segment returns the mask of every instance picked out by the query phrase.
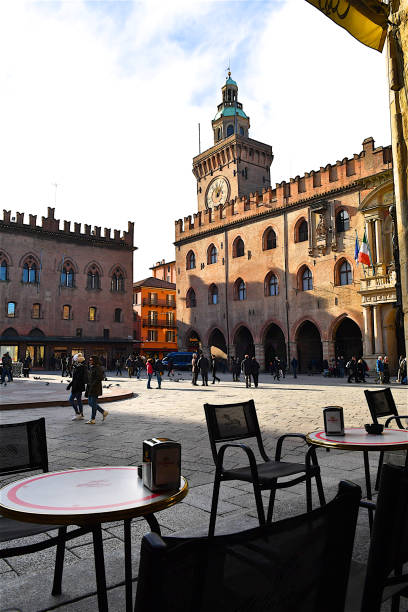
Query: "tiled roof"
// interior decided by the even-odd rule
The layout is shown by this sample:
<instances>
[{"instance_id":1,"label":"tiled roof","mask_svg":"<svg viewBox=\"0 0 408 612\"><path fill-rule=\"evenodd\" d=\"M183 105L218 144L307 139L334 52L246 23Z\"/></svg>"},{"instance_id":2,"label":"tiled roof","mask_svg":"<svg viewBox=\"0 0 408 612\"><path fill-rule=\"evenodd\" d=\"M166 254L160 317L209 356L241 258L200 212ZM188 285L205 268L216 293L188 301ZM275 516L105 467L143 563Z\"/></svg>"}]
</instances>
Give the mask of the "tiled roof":
<instances>
[{"instance_id":1,"label":"tiled roof","mask_svg":"<svg viewBox=\"0 0 408 612\"><path fill-rule=\"evenodd\" d=\"M153 277L149 277L145 279L134 283L133 282L133 287L145 287L158 288L169 289L176 290L176 284L168 282L164 280Z\"/></svg>"}]
</instances>

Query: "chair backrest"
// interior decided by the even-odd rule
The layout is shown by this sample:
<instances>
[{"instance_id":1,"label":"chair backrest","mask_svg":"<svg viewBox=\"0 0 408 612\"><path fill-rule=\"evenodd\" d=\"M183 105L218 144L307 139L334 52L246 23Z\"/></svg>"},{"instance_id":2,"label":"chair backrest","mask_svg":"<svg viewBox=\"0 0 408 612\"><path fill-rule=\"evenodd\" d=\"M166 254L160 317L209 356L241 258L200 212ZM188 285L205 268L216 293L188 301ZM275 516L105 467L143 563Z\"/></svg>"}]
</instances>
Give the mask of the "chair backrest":
<instances>
[{"instance_id":1,"label":"chair backrest","mask_svg":"<svg viewBox=\"0 0 408 612\"><path fill-rule=\"evenodd\" d=\"M370 546L362 603L361 612L380 612L382 599L390 593L408 588L408 574L406 573L400 585L392 585L392 576L401 572L403 564L408 562L408 468L388 464L384 464L382 470L380 484Z\"/></svg>"},{"instance_id":2,"label":"chair backrest","mask_svg":"<svg viewBox=\"0 0 408 612\"><path fill-rule=\"evenodd\" d=\"M39 470L48 471L48 458L45 425L45 418L21 423L5 424L0 425L0 475L6 475L19 473L34 470Z\"/></svg>"},{"instance_id":3,"label":"chair backrest","mask_svg":"<svg viewBox=\"0 0 408 612\"><path fill-rule=\"evenodd\" d=\"M377 423L379 418L389 416L398 416L398 413L392 393L390 388L381 389L372 391L366 390L364 391L366 398L373 422Z\"/></svg>"},{"instance_id":4,"label":"chair backrest","mask_svg":"<svg viewBox=\"0 0 408 612\"><path fill-rule=\"evenodd\" d=\"M208 430L212 453L215 461L217 457L217 451L216 444L231 441L241 440L251 438L256 438L262 456L266 461L267 457L263 445L254 402L253 400L231 404L217 405L205 403L204 407Z\"/></svg>"},{"instance_id":5,"label":"chair backrest","mask_svg":"<svg viewBox=\"0 0 408 612\"><path fill-rule=\"evenodd\" d=\"M170 612L233 612L244 611L295 612L343 612L361 491L360 487L351 483L340 483L338 496L325 506L311 512L242 532L209 538L194 538L160 537L156 534L149 534L143 538L142 542L135 612L164 609Z\"/></svg>"}]
</instances>

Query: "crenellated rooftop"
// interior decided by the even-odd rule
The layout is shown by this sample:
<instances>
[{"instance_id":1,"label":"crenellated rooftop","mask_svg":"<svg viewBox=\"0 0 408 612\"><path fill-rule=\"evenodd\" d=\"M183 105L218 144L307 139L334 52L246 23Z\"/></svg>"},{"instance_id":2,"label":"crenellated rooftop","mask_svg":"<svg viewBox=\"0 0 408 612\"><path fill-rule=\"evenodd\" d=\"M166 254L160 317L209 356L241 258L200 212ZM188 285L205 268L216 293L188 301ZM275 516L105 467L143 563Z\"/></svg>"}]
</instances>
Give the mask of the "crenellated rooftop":
<instances>
[{"instance_id":1,"label":"crenellated rooftop","mask_svg":"<svg viewBox=\"0 0 408 612\"><path fill-rule=\"evenodd\" d=\"M362 143L363 149L360 153L320 168L276 184L275 188L270 187L243 197L235 199L207 210L195 213L175 222L175 242L181 241L199 233L217 229L230 223L251 218L265 214L270 211L277 211L305 203L311 199L329 197L356 184L360 179L380 173L392 167L392 157L391 146L374 148L374 138L368 137Z\"/></svg>"},{"instance_id":2,"label":"crenellated rooftop","mask_svg":"<svg viewBox=\"0 0 408 612\"><path fill-rule=\"evenodd\" d=\"M74 221L72 230L70 221L63 220L63 228L60 227L60 220L55 218L55 208L48 207L47 216L41 218L41 225L37 224L37 215L29 214L29 223L24 223L25 213L16 212L13 217L11 211L3 210L3 220L0 219L0 230L22 231L48 234L55 239L70 240L77 240L89 242L103 246L129 248L134 249L133 243L134 235L134 223L129 221L127 231L113 230L113 237L111 237L111 228L104 228L102 235L100 226L93 226L84 223L84 228L81 232L82 224Z\"/></svg>"}]
</instances>

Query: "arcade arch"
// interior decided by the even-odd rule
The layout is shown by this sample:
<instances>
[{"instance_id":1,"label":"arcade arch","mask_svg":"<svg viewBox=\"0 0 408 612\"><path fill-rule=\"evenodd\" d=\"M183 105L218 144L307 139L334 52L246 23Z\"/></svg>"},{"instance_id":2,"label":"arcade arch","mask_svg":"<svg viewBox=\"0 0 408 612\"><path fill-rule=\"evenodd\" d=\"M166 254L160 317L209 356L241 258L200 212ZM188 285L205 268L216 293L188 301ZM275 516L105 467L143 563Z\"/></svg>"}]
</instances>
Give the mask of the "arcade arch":
<instances>
[{"instance_id":1,"label":"arcade arch","mask_svg":"<svg viewBox=\"0 0 408 612\"><path fill-rule=\"evenodd\" d=\"M353 320L348 317L344 317L337 327L334 334L335 353L336 357L344 357L346 363L350 360L353 355L358 359L363 355L362 333L358 325Z\"/></svg>"},{"instance_id":2,"label":"arcade arch","mask_svg":"<svg viewBox=\"0 0 408 612\"><path fill-rule=\"evenodd\" d=\"M235 356L241 361L244 357L246 353L251 357L255 355L255 351L253 337L251 333L248 328L242 325L236 331L234 336Z\"/></svg>"},{"instance_id":3,"label":"arcade arch","mask_svg":"<svg viewBox=\"0 0 408 612\"><path fill-rule=\"evenodd\" d=\"M268 370L273 357L278 357L282 362L286 363L286 344L284 335L280 327L276 324L272 323L267 328L264 335L264 339L265 369Z\"/></svg>"},{"instance_id":4,"label":"arcade arch","mask_svg":"<svg viewBox=\"0 0 408 612\"><path fill-rule=\"evenodd\" d=\"M298 327L295 338L296 339L298 359L298 368L300 372L320 372L322 367L323 353L320 333L316 325L307 319Z\"/></svg>"}]
</instances>

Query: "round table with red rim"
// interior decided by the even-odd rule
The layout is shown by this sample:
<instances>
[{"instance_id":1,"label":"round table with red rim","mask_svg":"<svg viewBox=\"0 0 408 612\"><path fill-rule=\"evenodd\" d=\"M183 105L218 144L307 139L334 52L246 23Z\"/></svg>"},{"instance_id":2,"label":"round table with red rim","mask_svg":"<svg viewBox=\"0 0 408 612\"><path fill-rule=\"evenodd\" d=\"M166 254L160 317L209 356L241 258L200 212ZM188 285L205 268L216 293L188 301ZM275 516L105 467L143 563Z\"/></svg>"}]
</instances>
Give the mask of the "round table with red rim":
<instances>
[{"instance_id":1,"label":"round table with red rim","mask_svg":"<svg viewBox=\"0 0 408 612\"><path fill-rule=\"evenodd\" d=\"M45 524L91 526L93 534L96 578L99 611L108 610L101 526L103 522L124 521L126 612L132 611L131 543L130 525L133 518L144 517L152 530L160 534L160 527L153 513L177 505L186 495L189 489L186 481L182 476L179 490L154 492L144 487L142 479L138 477L138 468L131 466L107 466L76 469L40 474L13 482L0 489L0 513L15 520Z\"/></svg>"},{"instance_id":2,"label":"round table with red rim","mask_svg":"<svg viewBox=\"0 0 408 612\"><path fill-rule=\"evenodd\" d=\"M364 428L353 427L344 429L345 435L341 436L338 435L326 434L324 429L307 434L306 439L309 444L329 449L331 448L340 450L355 451L363 452L367 495L367 499L372 500L372 495L368 453L371 451L379 452L384 451L408 450L408 430L387 428L379 435L368 434ZM372 511L369 512L370 529L372 524Z\"/></svg>"}]
</instances>

